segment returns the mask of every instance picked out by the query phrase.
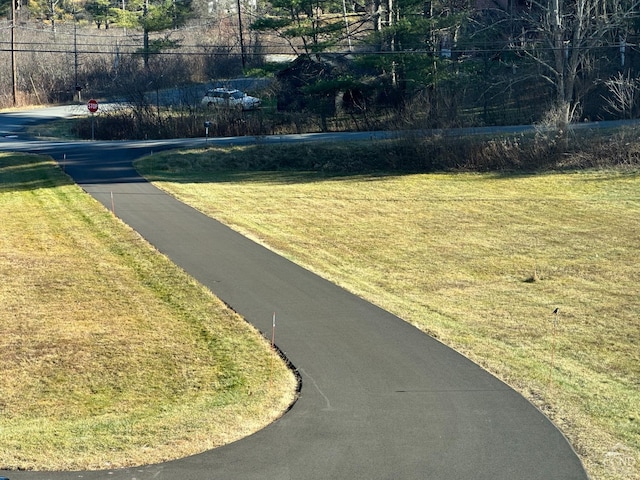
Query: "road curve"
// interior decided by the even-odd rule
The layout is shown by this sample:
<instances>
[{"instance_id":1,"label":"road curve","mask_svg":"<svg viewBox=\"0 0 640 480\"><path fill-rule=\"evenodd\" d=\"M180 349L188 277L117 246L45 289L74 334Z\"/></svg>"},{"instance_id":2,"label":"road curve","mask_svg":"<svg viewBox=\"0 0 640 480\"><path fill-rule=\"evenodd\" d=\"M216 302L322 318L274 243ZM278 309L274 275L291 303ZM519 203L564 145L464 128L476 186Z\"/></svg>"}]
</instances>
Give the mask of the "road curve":
<instances>
[{"instance_id":1,"label":"road curve","mask_svg":"<svg viewBox=\"0 0 640 480\"><path fill-rule=\"evenodd\" d=\"M0 141L0 149L25 150L52 155L79 184L123 220L262 331L270 332L273 311L278 315L276 342L299 371L303 383L300 398L289 412L273 424L247 438L209 452L168 463L118 470L83 472L48 472L0 471L0 475L15 480L109 479L113 480L178 479L359 480L395 479L410 480L584 480L588 478L573 448L551 422L518 393L464 357L396 317L314 275L156 189L137 175L130 162L141 155L170 146L166 143L118 143L96 142L61 143Z\"/></svg>"}]
</instances>

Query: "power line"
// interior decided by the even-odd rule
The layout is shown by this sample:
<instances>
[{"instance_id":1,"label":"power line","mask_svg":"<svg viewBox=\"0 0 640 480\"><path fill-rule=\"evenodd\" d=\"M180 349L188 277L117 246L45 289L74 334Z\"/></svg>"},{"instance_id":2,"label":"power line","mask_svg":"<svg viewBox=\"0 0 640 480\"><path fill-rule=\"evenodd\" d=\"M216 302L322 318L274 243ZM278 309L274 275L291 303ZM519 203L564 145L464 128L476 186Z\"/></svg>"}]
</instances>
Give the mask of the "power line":
<instances>
[{"instance_id":1,"label":"power line","mask_svg":"<svg viewBox=\"0 0 640 480\"><path fill-rule=\"evenodd\" d=\"M182 45L175 49L152 52L157 55L187 55L210 56L225 56L239 48L239 44L227 45ZM348 51L348 45L336 44L337 49L343 47L345 51L324 50L312 53L327 54L372 55L386 56L399 55L434 55L433 49L417 49L389 51L378 51L366 49L377 46L370 44L361 44L364 49L360 51L356 50ZM50 44L39 42L14 42L15 53L34 53L75 54L74 45L70 44L61 44L59 48L52 48ZM516 48L478 48L471 47L462 49L452 49L452 53L462 55L507 53L530 50L528 47ZM101 44L79 44L77 54L110 55L115 54L114 46ZM118 42L119 54L142 54L142 44L123 44ZM249 55L267 55L274 54L285 55L294 53L291 49L263 52L246 53ZM620 50L621 44L613 44L596 47L584 47L583 50ZM0 52L8 52L12 51L10 42L0 41ZM535 52L551 52L558 49L550 47L535 48ZM273 48L268 45L261 44L260 49ZM304 50L304 45L293 45L297 49ZM215 50L217 49L224 49L223 53ZM84 47L103 47L103 49ZM630 44L625 45L629 47L634 47ZM128 48L129 52L122 52Z\"/></svg>"}]
</instances>

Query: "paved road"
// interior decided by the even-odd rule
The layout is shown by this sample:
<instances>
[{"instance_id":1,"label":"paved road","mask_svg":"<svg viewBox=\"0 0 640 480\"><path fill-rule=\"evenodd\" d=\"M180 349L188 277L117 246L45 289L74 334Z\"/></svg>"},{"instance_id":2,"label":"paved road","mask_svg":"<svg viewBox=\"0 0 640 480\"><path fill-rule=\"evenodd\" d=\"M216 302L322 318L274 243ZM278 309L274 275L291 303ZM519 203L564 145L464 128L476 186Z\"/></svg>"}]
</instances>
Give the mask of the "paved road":
<instances>
[{"instance_id":1,"label":"paved road","mask_svg":"<svg viewBox=\"0 0 640 480\"><path fill-rule=\"evenodd\" d=\"M86 191L110 208L113 192L116 214L261 330L270 332L272 312L278 312L277 343L302 375L302 395L290 411L278 421L250 437L218 449L181 460L138 468L93 472L0 472L12 480L104 479L121 480L169 479L192 480L218 479L319 480L431 479L436 480L587 480L580 461L562 434L535 408L520 395L470 361L396 317L352 295L167 196L137 176L130 163L136 157L168 146L167 142L141 143L27 143L8 139L0 143L0 149L18 149L51 154Z\"/></svg>"}]
</instances>

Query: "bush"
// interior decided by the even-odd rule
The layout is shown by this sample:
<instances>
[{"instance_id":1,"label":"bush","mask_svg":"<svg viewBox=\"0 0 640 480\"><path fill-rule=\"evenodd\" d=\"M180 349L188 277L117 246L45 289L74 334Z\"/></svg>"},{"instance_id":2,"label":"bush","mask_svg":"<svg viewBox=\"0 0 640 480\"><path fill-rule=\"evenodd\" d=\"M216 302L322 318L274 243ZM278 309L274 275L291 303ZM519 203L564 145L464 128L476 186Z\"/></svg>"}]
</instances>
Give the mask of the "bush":
<instances>
[{"instance_id":1,"label":"bush","mask_svg":"<svg viewBox=\"0 0 640 480\"><path fill-rule=\"evenodd\" d=\"M633 131L628 131L612 136L604 134L597 136L591 131L572 137L570 143L571 151L561 153L555 145L544 142L536 135L516 135L497 138L425 136L415 132L392 139L357 143L305 144L304 147L294 146L269 147L267 151L261 146L249 147L253 154L247 156L241 165L234 163L233 156L228 157L221 168L247 170L299 170L324 172L330 174L352 174L378 172L423 173L452 171L501 172L531 172L545 170L618 167L623 166L634 168L640 167L640 144L634 140Z\"/></svg>"}]
</instances>

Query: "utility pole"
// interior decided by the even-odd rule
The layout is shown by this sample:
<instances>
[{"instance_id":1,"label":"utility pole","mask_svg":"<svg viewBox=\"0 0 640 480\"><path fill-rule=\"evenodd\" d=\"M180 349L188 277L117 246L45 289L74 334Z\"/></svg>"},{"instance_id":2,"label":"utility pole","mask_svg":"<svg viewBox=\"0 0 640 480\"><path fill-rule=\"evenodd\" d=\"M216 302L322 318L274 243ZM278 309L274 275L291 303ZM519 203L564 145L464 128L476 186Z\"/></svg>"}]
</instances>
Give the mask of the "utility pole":
<instances>
[{"instance_id":1,"label":"utility pole","mask_svg":"<svg viewBox=\"0 0 640 480\"><path fill-rule=\"evenodd\" d=\"M240 0L237 0L238 21L239 29L239 35L241 54L241 58L243 70L245 69L246 63L246 58L244 45L243 34L243 29L241 13L241 5Z\"/></svg>"},{"instance_id":2,"label":"utility pole","mask_svg":"<svg viewBox=\"0 0 640 480\"><path fill-rule=\"evenodd\" d=\"M143 23L144 21L143 30L143 48L144 54L143 52L144 64L146 70L149 66L149 31L148 20L149 0L145 0L143 8Z\"/></svg>"},{"instance_id":3,"label":"utility pole","mask_svg":"<svg viewBox=\"0 0 640 480\"><path fill-rule=\"evenodd\" d=\"M13 99L13 105L17 107L17 71L15 49L15 37L16 15L16 0L11 0L11 23L10 32L11 54L12 87Z\"/></svg>"},{"instance_id":4,"label":"utility pole","mask_svg":"<svg viewBox=\"0 0 640 480\"><path fill-rule=\"evenodd\" d=\"M79 59L77 40L77 16L74 3L73 15L74 21L74 61L75 83L75 91L77 94L77 98L78 102L82 102L82 97L81 92L82 88L79 83L78 79Z\"/></svg>"}]
</instances>

